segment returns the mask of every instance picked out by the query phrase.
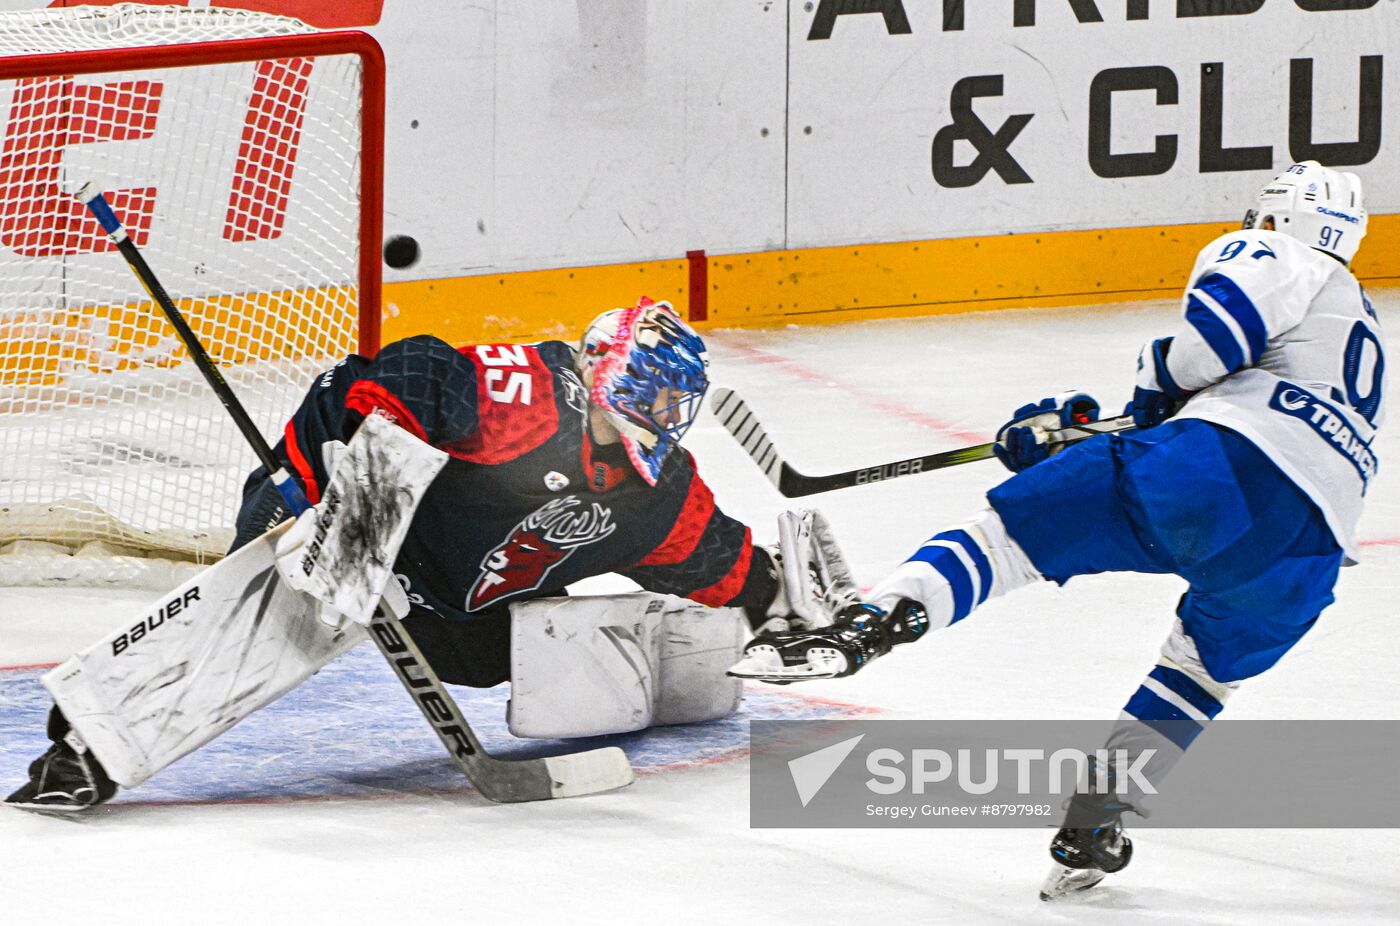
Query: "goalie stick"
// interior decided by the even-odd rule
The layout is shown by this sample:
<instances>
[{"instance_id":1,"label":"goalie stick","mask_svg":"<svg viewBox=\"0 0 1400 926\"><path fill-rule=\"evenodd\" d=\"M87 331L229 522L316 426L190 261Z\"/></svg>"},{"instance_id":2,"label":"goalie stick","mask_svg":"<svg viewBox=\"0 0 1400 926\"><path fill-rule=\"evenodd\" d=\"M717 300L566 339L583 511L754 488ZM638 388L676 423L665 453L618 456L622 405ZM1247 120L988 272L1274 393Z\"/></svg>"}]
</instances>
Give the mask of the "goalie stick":
<instances>
[{"instance_id":1,"label":"goalie stick","mask_svg":"<svg viewBox=\"0 0 1400 926\"><path fill-rule=\"evenodd\" d=\"M369 635L469 781L490 801L521 802L575 796L615 789L631 783L634 775L624 753L615 746L558 756L516 760L502 760L487 754L457 705L397 617L381 602L370 622ZM95 184L87 183L76 194L98 220L155 303L162 309L198 368L259 459L294 515L304 513L310 506L300 487L277 461L269 445L233 392Z\"/></svg>"},{"instance_id":2,"label":"goalie stick","mask_svg":"<svg viewBox=\"0 0 1400 926\"><path fill-rule=\"evenodd\" d=\"M745 450L781 494L788 498L799 497L916 474L950 466L992 458L994 443L986 443L825 475L806 475L793 468L777 450L765 429L742 398L731 389L716 388L711 409L723 426ZM1133 428L1132 416L1121 416L1069 427L1050 433L1051 444L1071 444L1099 434Z\"/></svg>"}]
</instances>

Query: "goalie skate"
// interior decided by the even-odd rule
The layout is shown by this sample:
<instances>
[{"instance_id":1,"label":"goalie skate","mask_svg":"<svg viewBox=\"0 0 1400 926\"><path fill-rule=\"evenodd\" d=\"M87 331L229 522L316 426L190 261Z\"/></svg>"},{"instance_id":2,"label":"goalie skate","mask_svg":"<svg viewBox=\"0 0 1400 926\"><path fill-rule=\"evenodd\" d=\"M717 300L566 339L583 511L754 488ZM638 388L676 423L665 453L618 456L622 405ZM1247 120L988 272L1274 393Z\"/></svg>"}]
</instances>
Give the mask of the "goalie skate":
<instances>
[{"instance_id":1,"label":"goalie skate","mask_svg":"<svg viewBox=\"0 0 1400 926\"><path fill-rule=\"evenodd\" d=\"M117 792L117 786L76 734L72 733L51 745L50 749L28 766L30 780L9 796L4 803L16 808L47 813L68 813L85 810L110 799Z\"/></svg>"}]
</instances>

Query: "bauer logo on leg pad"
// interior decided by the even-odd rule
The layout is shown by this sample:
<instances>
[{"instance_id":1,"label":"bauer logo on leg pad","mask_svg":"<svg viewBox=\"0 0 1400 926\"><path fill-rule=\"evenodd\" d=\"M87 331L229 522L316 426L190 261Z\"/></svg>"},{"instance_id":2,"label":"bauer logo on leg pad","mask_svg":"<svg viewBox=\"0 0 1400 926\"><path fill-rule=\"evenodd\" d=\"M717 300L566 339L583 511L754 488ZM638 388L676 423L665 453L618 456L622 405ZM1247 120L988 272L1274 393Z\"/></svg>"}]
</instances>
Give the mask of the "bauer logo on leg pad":
<instances>
[{"instance_id":1,"label":"bauer logo on leg pad","mask_svg":"<svg viewBox=\"0 0 1400 926\"><path fill-rule=\"evenodd\" d=\"M138 624L116 637L112 642L112 656L119 655L128 649L131 644L139 641L162 626L166 621L187 609L192 602L200 600L200 590L198 586L193 586L161 606L153 613L148 615Z\"/></svg>"},{"instance_id":2,"label":"bauer logo on leg pad","mask_svg":"<svg viewBox=\"0 0 1400 926\"><path fill-rule=\"evenodd\" d=\"M274 561L276 542L293 524L287 522L215 564L153 604L143 604L107 636L43 677L42 681L72 725L119 785L132 787L221 734L244 717L275 700L365 637L358 627L335 631L318 620L313 602L278 580Z\"/></svg>"}]
</instances>

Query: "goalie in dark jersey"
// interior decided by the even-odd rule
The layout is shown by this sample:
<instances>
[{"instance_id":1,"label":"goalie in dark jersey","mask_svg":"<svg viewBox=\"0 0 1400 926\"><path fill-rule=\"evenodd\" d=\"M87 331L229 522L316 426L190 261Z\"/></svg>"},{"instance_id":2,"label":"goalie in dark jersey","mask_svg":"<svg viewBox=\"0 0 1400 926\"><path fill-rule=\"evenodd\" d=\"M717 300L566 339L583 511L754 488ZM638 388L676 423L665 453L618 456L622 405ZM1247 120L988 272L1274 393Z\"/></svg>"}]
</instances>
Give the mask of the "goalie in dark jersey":
<instances>
[{"instance_id":1,"label":"goalie in dark jersey","mask_svg":"<svg viewBox=\"0 0 1400 926\"><path fill-rule=\"evenodd\" d=\"M621 573L651 591L688 597L704 605L741 607L764 619L780 588L768 552L753 545L749 528L719 510L692 457L677 445L697 414L709 383L704 341L665 304L643 298L634 308L608 311L591 322L578 347L559 341L453 347L432 336L417 336L386 345L374 360L351 357L318 379L275 449L315 503L328 476L322 447L349 439L364 416L377 412L451 457L426 494L400 551L396 570L414 608L404 623L445 682L491 687L508 679L510 602L559 594L572 582L606 573ZM277 492L259 469L247 483L236 544L247 542L288 516Z\"/></svg>"},{"instance_id":2,"label":"goalie in dark jersey","mask_svg":"<svg viewBox=\"0 0 1400 926\"><path fill-rule=\"evenodd\" d=\"M644 298L634 307L606 312L591 323L578 347L558 341L454 347L432 336L417 336L389 344L373 359L351 356L317 378L274 450L314 504L330 477L337 451L368 416L379 414L450 457L423 497L394 564L412 609L402 622L444 682L487 688L508 680L523 644L512 640L511 603L561 594L568 584L605 573L621 573L652 592L686 597L706 607L743 609L751 626L787 617L792 608L774 555L753 543L750 528L722 512L679 441L696 417L709 382L703 340L666 305ZM606 662L615 652L547 654L549 641L534 639L541 652L530 664L534 686L519 684L512 690L512 729L525 735L584 735L616 731L603 704L612 689L654 690L651 679L602 679L587 691L572 690L556 677L548 660ZM8 799L12 804L78 810L109 799L117 788L55 707L49 718L50 750L30 767L31 780ZM246 483L235 550L290 517L265 471L258 469ZM734 617L689 622L686 633L655 633L669 641L691 634L709 635L694 649L733 650L690 681L703 687L732 684L722 672L743 643L741 629ZM720 699L686 698L678 709L659 710L656 723L708 719L705 710L733 710ZM546 713L578 706L561 731ZM610 716L637 714L636 706L623 703Z\"/></svg>"}]
</instances>

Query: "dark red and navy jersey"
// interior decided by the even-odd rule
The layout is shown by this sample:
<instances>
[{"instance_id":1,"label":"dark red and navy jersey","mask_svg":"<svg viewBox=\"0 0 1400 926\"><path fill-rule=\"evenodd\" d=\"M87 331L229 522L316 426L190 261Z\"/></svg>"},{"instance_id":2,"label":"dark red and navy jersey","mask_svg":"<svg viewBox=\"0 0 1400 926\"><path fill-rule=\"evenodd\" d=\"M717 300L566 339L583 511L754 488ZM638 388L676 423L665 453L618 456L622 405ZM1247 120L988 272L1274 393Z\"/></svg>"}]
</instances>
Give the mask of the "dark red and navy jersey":
<instances>
[{"instance_id":1,"label":"dark red and navy jersey","mask_svg":"<svg viewBox=\"0 0 1400 926\"><path fill-rule=\"evenodd\" d=\"M777 589L768 554L754 547L748 527L720 511L688 452L670 453L656 486L650 486L632 469L620 445L593 446L587 431L587 394L575 371L575 350L565 343L471 345L459 349L429 335L388 344L373 361L353 355L320 376L274 449L315 503L327 478L320 448L326 440L348 440L366 414L380 414L451 456L425 495L395 565L413 600L449 617L465 617L507 602L554 593L583 578L611 572L624 574L651 591L685 596L706 605L766 608Z\"/></svg>"}]
</instances>

